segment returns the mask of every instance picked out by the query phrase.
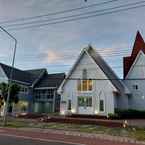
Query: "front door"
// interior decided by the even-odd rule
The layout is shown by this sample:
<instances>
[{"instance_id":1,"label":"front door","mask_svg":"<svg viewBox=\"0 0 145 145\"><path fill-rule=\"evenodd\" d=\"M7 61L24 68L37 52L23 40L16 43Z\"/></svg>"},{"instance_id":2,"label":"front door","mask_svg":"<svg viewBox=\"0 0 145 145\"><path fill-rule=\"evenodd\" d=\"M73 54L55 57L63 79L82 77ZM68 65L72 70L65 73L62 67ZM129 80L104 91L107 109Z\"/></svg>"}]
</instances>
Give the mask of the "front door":
<instances>
[{"instance_id":1,"label":"front door","mask_svg":"<svg viewBox=\"0 0 145 145\"><path fill-rule=\"evenodd\" d=\"M88 114L86 115L90 114L93 114L92 100L92 96L78 96L78 113L81 114Z\"/></svg>"}]
</instances>

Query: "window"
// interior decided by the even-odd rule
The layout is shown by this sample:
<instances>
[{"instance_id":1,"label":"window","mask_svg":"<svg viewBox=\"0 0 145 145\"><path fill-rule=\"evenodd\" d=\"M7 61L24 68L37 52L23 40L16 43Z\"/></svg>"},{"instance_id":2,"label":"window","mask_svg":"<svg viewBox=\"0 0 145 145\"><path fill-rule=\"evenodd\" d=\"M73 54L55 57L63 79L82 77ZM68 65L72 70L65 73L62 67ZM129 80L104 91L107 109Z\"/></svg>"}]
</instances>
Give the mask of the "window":
<instances>
[{"instance_id":1,"label":"window","mask_svg":"<svg viewBox=\"0 0 145 145\"><path fill-rule=\"evenodd\" d=\"M93 81L91 79L87 79L88 75L87 77L87 69L83 69L82 74L82 81L81 79L77 81L77 90L80 91L92 91L93 85Z\"/></svg>"},{"instance_id":2,"label":"window","mask_svg":"<svg viewBox=\"0 0 145 145\"><path fill-rule=\"evenodd\" d=\"M78 98L78 106L81 107L91 107L92 105L92 97L90 97L86 96L88 97L84 96L86 97L80 96Z\"/></svg>"},{"instance_id":3,"label":"window","mask_svg":"<svg viewBox=\"0 0 145 145\"><path fill-rule=\"evenodd\" d=\"M138 85L133 85L133 89L136 90L138 90Z\"/></svg>"},{"instance_id":4,"label":"window","mask_svg":"<svg viewBox=\"0 0 145 145\"><path fill-rule=\"evenodd\" d=\"M24 93L27 94L28 92L28 88L24 86L21 86L20 89L20 93Z\"/></svg>"},{"instance_id":5,"label":"window","mask_svg":"<svg viewBox=\"0 0 145 145\"><path fill-rule=\"evenodd\" d=\"M99 107L101 112L105 111L104 110L104 100L100 100L100 102Z\"/></svg>"},{"instance_id":6,"label":"window","mask_svg":"<svg viewBox=\"0 0 145 145\"><path fill-rule=\"evenodd\" d=\"M83 69L82 76L83 79L87 79L87 70L85 69Z\"/></svg>"},{"instance_id":7,"label":"window","mask_svg":"<svg viewBox=\"0 0 145 145\"><path fill-rule=\"evenodd\" d=\"M53 89L50 89L46 90L37 90L35 91L35 95L36 99L45 100L53 99L54 95L54 90Z\"/></svg>"},{"instance_id":8,"label":"window","mask_svg":"<svg viewBox=\"0 0 145 145\"><path fill-rule=\"evenodd\" d=\"M87 85L87 80L82 80L82 89L83 91L87 91L88 90Z\"/></svg>"},{"instance_id":9,"label":"window","mask_svg":"<svg viewBox=\"0 0 145 145\"><path fill-rule=\"evenodd\" d=\"M92 80L88 80L88 90L91 91L92 89L92 85L93 87L92 83L93 85Z\"/></svg>"},{"instance_id":10,"label":"window","mask_svg":"<svg viewBox=\"0 0 145 145\"><path fill-rule=\"evenodd\" d=\"M68 110L71 110L71 100L68 100Z\"/></svg>"},{"instance_id":11,"label":"window","mask_svg":"<svg viewBox=\"0 0 145 145\"><path fill-rule=\"evenodd\" d=\"M90 78L89 80L78 80L77 85L77 90L80 91L92 91L93 87L93 82Z\"/></svg>"},{"instance_id":12,"label":"window","mask_svg":"<svg viewBox=\"0 0 145 145\"><path fill-rule=\"evenodd\" d=\"M78 80L77 83L77 90L80 91L81 91L81 80Z\"/></svg>"}]
</instances>

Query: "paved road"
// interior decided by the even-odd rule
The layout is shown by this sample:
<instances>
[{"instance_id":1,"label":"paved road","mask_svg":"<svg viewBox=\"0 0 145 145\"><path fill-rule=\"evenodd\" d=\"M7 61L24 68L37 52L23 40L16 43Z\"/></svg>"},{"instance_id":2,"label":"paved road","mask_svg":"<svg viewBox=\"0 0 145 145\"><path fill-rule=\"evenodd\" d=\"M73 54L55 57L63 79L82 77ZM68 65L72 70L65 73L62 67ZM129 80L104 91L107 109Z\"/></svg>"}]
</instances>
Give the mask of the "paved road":
<instances>
[{"instance_id":1,"label":"paved road","mask_svg":"<svg viewBox=\"0 0 145 145\"><path fill-rule=\"evenodd\" d=\"M85 145L136 145L138 144L127 143L123 143L116 141L110 141L102 139L85 137L80 136L76 136L65 134L61 134L61 131L57 131L55 132L51 130L47 131L49 132L41 131L36 131L32 129L28 131L29 130L24 130L5 128L1 128L0 131L0 145L72 145L71 143L75 143L73 145L78 145L82 144ZM138 145L140 145L139 143ZM54 142L51 142L52 141Z\"/></svg>"},{"instance_id":2,"label":"paved road","mask_svg":"<svg viewBox=\"0 0 145 145\"><path fill-rule=\"evenodd\" d=\"M28 139L21 138L6 136L0 135L0 145L69 145L71 144L66 144L62 143L54 142L40 141Z\"/></svg>"}]
</instances>

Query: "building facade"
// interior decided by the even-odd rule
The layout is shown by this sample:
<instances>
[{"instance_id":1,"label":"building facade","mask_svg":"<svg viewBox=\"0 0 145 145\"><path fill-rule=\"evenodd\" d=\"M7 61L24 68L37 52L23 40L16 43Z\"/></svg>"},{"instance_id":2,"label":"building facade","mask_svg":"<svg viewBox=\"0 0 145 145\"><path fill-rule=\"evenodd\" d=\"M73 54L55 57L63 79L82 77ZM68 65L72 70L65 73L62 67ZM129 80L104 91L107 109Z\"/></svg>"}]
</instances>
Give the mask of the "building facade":
<instances>
[{"instance_id":1,"label":"building facade","mask_svg":"<svg viewBox=\"0 0 145 145\"><path fill-rule=\"evenodd\" d=\"M131 96L129 98L129 106L131 109L140 110L145 110L145 44L143 39L140 33L141 32L137 32L137 33L134 44L131 55L126 57L124 57L124 82L127 86L131 92Z\"/></svg>"},{"instance_id":2,"label":"building facade","mask_svg":"<svg viewBox=\"0 0 145 145\"><path fill-rule=\"evenodd\" d=\"M116 75L99 54L90 46L88 47L83 49L78 58L76 62L59 88L58 91L61 95L61 102L60 113L64 115L65 114L80 114L97 115L101 115L106 116L110 113L114 113L115 108L126 109L128 109L128 97L130 93L130 92L126 86Z\"/></svg>"},{"instance_id":3,"label":"building facade","mask_svg":"<svg viewBox=\"0 0 145 145\"><path fill-rule=\"evenodd\" d=\"M48 73L46 69L43 69L25 70L19 70L21 69L14 68L13 70L13 74L12 81L20 86L20 90L18 94L19 100L18 104L14 104L13 108L13 112L25 112L44 113L49 113L59 111L60 106L60 96L57 92L57 90L59 86L65 77L65 73L49 74ZM11 67L5 64L0 63L0 83L4 82L7 83L8 83L10 76Z\"/></svg>"}]
</instances>

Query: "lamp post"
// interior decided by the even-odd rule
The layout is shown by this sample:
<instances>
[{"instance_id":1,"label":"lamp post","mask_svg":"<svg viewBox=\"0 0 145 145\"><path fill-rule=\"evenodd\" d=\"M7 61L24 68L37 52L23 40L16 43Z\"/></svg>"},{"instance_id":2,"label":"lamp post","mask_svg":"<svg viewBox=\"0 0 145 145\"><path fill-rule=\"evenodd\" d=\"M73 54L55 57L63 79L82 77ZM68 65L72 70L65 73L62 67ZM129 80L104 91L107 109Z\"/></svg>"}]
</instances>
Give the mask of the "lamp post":
<instances>
[{"instance_id":1,"label":"lamp post","mask_svg":"<svg viewBox=\"0 0 145 145\"><path fill-rule=\"evenodd\" d=\"M13 54L12 63L10 71L10 75L8 81L8 93L5 105L4 110L4 117L3 119L4 127L7 123L7 116L8 108L10 97L10 92L11 84L13 77L13 71L15 59L17 44L17 39L7 31L7 30L0 26L0 29L4 32L11 38L14 40L14 50Z\"/></svg>"}]
</instances>

